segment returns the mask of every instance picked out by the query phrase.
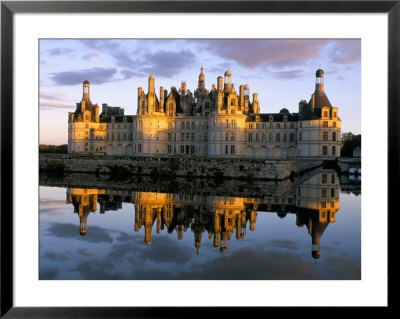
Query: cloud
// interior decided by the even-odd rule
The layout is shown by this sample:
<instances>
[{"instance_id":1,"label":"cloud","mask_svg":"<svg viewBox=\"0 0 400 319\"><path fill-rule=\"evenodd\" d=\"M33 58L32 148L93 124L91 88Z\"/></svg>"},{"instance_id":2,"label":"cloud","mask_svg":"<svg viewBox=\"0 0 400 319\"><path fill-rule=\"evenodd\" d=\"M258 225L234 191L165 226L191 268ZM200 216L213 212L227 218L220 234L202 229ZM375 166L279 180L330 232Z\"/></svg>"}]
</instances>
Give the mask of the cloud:
<instances>
[{"instance_id":1,"label":"cloud","mask_svg":"<svg viewBox=\"0 0 400 319\"><path fill-rule=\"evenodd\" d=\"M53 102L45 101L44 102L40 102L40 108L43 110L63 109L66 108L74 109L76 106L72 104L74 103L69 104Z\"/></svg>"},{"instance_id":2,"label":"cloud","mask_svg":"<svg viewBox=\"0 0 400 319\"><path fill-rule=\"evenodd\" d=\"M113 240L108 231L100 227L96 226L88 226L88 230L85 236L81 236L79 233L79 225L56 223L52 223L47 229L46 236L53 236L59 238L64 238L80 240L84 242L95 243L101 243L99 242L108 243L112 243Z\"/></svg>"},{"instance_id":3,"label":"cloud","mask_svg":"<svg viewBox=\"0 0 400 319\"><path fill-rule=\"evenodd\" d=\"M352 39L350 40L337 40L333 42L330 50L329 55L331 58L331 62L338 64L350 64L359 61L361 57L361 41Z\"/></svg>"},{"instance_id":4,"label":"cloud","mask_svg":"<svg viewBox=\"0 0 400 319\"><path fill-rule=\"evenodd\" d=\"M357 262L351 259L342 257L330 257L325 259L324 266L324 270L330 277L337 278L343 280L361 280L361 262L359 259Z\"/></svg>"},{"instance_id":5,"label":"cloud","mask_svg":"<svg viewBox=\"0 0 400 319\"><path fill-rule=\"evenodd\" d=\"M69 102L69 101L66 97L65 93L53 92L40 92L40 108L43 110L48 110L64 108L69 108L74 109L75 107L74 103L61 103L64 102Z\"/></svg>"},{"instance_id":6,"label":"cloud","mask_svg":"<svg viewBox=\"0 0 400 319\"><path fill-rule=\"evenodd\" d=\"M202 44L204 49L216 54L222 58L227 60L234 61L243 66L253 68L267 64L270 66L278 68L296 66L305 64L306 62L319 56L320 52L328 42L327 40L275 40L265 39L261 40L251 39L233 39L221 40L216 40L193 40Z\"/></svg>"},{"instance_id":7,"label":"cloud","mask_svg":"<svg viewBox=\"0 0 400 319\"><path fill-rule=\"evenodd\" d=\"M40 206L52 207L61 206L65 206L65 201L59 200L40 200Z\"/></svg>"},{"instance_id":8,"label":"cloud","mask_svg":"<svg viewBox=\"0 0 400 319\"><path fill-rule=\"evenodd\" d=\"M90 259L94 258L96 256L95 252L94 252L90 250L85 248L80 248L82 249L78 249L77 252L79 254Z\"/></svg>"},{"instance_id":9,"label":"cloud","mask_svg":"<svg viewBox=\"0 0 400 319\"><path fill-rule=\"evenodd\" d=\"M55 56L68 54L73 52L76 50L69 48L61 48L63 47L59 48L51 49L47 50L47 53L52 56Z\"/></svg>"},{"instance_id":10,"label":"cloud","mask_svg":"<svg viewBox=\"0 0 400 319\"><path fill-rule=\"evenodd\" d=\"M100 57L100 53L97 51L91 51L91 52L87 54L82 56L82 59L87 61L91 61L95 59Z\"/></svg>"},{"instance_id":11,"label":"cloud","mask_svg":"<svg viewBox=\"0 0 400 319\"><path fill-rule=\"evenodd\" d=\"M52 252L47 252L40 258L44 258L52 260L52 261L63 262L71 259L71 257L66 255L56 253Z\"/></svg>"},{"instance_id":12,"label":"cloud","mask_svg":"<svg viewBox=\"0 0 400 319\"><path fill-rule=\"evenodd\" d=\"M54 100L57 101L65 101L66 94L61 92L45 92L41 91L40 94L40 99Z\"/></svg>"},{"instance_id":13,"label":"cloud","mask_svg":"<svg viewBox=\"0 0 400 319\"><path fill-rule=\"evenodd\" d=\"M169 78L175 76L179 73L192 65L195 61L195 55L190 51L186 50L178 51L179 52L171 51L162 51L164 50L153 53L149 53L144 56L147 66L141 69L147 73L152 73L159 76Z\"/></svg>"},{"instance_id":14,"label":"cloud","mask_svg":"<svg viewBox=\"0 0 400 319\"><path fill-rule=\"evenodd\" d=\"M274 247L287 249L292 250L296 250L300 248L302 246L297 242L285 239L281 239L283 240L269 240L266 245L265 243L263 246L266 247Z\"/></svg>"},{"instance_id":15,"label":"cloud","mask_svg":"<svg viewBox=\"0 0 400 319\"><path fill-rule=\"evenodd\" d=\"M275 78L280 79L292 79L301 78L305 76L306 75L303 70L298 69L294 69L294 70L285 71L275 72L267 72Z\"/></svg>"},{"instance_id":16,"label":"cloud","mask_svg":"<svg viewBox=\"0 0 400 319\"><path fill-rule=\"evenodd\" d=\"M71 85L82 84L84 80L89 80L90 83L96 84L100 84L113 81L115 80L114 77L117 72L117 68L103 68L97 67L95 68L76 71L66 71L55 73L53 73L51 77L55 84L60 85Z\"/></svg>"},{"instance_id":17,"label":"cloud","mask_svg":"<svg viewBox=\"0 0 400 319\"><path fill-rule=\"evenodd\" d=\"M40 267L39 272L39 280L51 280L55 279L55 277L59 274L59 270L58 269L49 267L50 268L44 268Z\"/></svg>"}]
</instances>

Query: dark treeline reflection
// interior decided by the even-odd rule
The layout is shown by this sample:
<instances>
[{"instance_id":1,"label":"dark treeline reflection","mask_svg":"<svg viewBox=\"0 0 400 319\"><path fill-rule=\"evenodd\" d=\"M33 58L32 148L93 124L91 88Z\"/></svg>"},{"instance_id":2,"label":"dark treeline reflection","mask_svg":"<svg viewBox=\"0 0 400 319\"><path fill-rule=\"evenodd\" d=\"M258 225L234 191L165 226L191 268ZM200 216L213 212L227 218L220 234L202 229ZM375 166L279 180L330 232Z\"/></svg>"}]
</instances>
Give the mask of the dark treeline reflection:
<instances>
[{"instance_id":1,"label":"dark treeline reflection","mask_svg":"<svg viewBox=\"0 0 400 319\"><path fill-rule=\"evenodd\" d=\"M261 213L273 213L283 218L288 214L295 214L297 227L306 227L310 236L311 250L312 257L316 259L320 257L320 250L321 238L328 225L336 221L336 215L340 208L340 187L341 181L334 170L322 169L297 181L287 181L266 184L259 196L249 196L243 190L243 196L229 196L220 193L209 186L198 191L176 193L172 192L156 192L153 187L148 191L129 190L128 186L121 189L67 187L67 203L73 203L74 211L78 216L80 221L78 231L83 236L90 232L90 214L99 210L100 214L121 209L124 203L130 203L134 205L135 211L134 232L144 231L144 241L147 245L151 245L153 236L162 232L176 233L177 238L181 239L185 236L193 236L194 245L198 255L201 245L203 236L211 240L214 247L222 253L226 253L229 248L229 241L233 239L246 239L246 231L255 231L257 223L257 216ZM347 184L347 190L352 185Z\"/></svg>"}]
</instances>

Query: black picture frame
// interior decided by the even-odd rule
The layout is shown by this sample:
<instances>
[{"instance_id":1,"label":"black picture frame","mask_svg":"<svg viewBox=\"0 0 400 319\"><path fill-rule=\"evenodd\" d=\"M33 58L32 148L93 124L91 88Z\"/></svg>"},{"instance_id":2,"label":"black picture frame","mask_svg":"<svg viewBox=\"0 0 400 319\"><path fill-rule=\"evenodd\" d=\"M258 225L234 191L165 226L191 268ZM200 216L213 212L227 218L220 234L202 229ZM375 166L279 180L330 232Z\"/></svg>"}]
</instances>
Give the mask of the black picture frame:
<instances>
[{"instance_id":1,"label":"black picture frame","mask_svg":"<svg viewBox=\"0 0 400 319\"><path fill-rule=\"evenodd\" d=\"M14 307L13 298L13 163L13 17L15 13L122 13L131 12L142 13L151 12L170 13L185 13L196 12L205 13L242 12L253 13L258 12L281 13L388 13L388 19L388 167L388 212L394 209L394 199L399 176L398 166L399 160L400 127L397 122L399 118L400 66L400 1L358 1L1 1L1 201L1 309L0 316L7 318L142 318L146 317L163 318L191 317L193 315L227 315L238 314L238 308L221 308L211 309L204 307L195 311L182 307L151 308L139 307L132 308L128 307L35 307L31 308ZM272 311L281 312L277 307L263 308L245 309L246 316L257 312L268 314ZM288 310L309 315L307 307L290 307ZM390 311L391 299L389 295L388 307L383 307L379 310ZM329 310L334 313L342 309L338 307ZM388 213L388 225L391 225L392 218ZM391 264L388 251L388 265ZM391 242L388 237L389 251ZM392 234L388 228L388 235Z\"/></svg>"}]
</instances>

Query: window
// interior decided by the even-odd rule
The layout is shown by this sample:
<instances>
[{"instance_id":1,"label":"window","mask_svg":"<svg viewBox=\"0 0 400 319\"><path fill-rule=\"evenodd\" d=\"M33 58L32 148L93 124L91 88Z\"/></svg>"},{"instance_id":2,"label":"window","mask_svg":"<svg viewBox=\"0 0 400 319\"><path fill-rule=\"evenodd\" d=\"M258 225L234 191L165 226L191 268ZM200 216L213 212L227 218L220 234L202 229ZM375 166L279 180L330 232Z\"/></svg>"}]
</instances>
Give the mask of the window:
<instances>
[{"instance_id":1,"label":"window","mask_svg":"<svg viewBox=\"0 0 400 319\"><path fill-rule=\"evenodd\" d=\"M181 144L180 149L180 153L183 154L184 154L185 149L183 144L182 146Z\"/></svg>"},{"instance_id":2,"label":"window","mask_svg":"<svg viewBox=\"0 0 400 319\"><path fill-rule=\"evenodd\" d=\"M337 116L337 112L333 112L333 118L336 118Z\"/></svg>"},{"instance_id":3,"label":"window","mask_svg":"<svg viewBox=\"0 0 400 319\"><path fill-rule=\"evenodd\" d=\"M293 142L294 140L294 133L290 133L290 137L289 135L290 142Z\"/></svg>"},{"instance_id":4,"label":"window","mask_svg":"<svg viewBox=\"0 0 400 319\"><path fill-rule=\"evenodd\" d=\"M331 174L331 183L335 183L335 174Z\"/></svg>"},{"instance_id":5,"label":"window","mask_svg":"<svg viewBox=\"0 0 400 319\"><path fill-rule=\"evenodd\" d=\"M336 132L332 132L332 141L336 141Z\"/></svg>"},{"instance_id":6,"label":"window","mask_svg":"<svg viewBox=\"0 0 400 319\"><path fill-rule=\"evenodd\" d=\"M169 143L168 145L168 154L171 154L172 152L172 147Z\"/></svg>"},{"instance_id":7,"label":"window","mask_svg":"<svg viewBox=\"0 0 400 319\"><path fill-rule=\"evenodd\" d=\"M194 154L195 152L195 146L193 145L191 145L191 154Z\"/></svg>"},{"instance_id":8,"label":"window","mask_svg":"<svg viewBox=\"0 0 400 319\"><path fill-rule=\"evenodd\" d=\"M273 134L271 133L269 133L269 142L272 142L273 138Z\"/></svg>"},{"instance_id":9,"label":"window","mask_svg":"<svg viewBox=\"0 0 400 319\"><path fill-rule=\"evenodd\" d=\"M302 128L302 122L300 122L300 128Z\"/></svg>"},{"instance_id":10,"label":"window","mask_svg":"<svg viewBox=\"0 0 400 319\"><path fill-rule=\"evenodd\" d=\"M140 144L138 144L138 152L141 153L142 149L142 145Z\"/></svg>"},{"instance_id":11,"label":"window","mask_svg":"<svg viewBox=\"0 0 400 319\"><path fill-rule=\"evenodd\" d=\"M299 141L302 141L302 132L299 132Z\"/></svg>"},{"instance_id":12,"label":"window","mask_svg":"<svg viewBox=\"0 0 400 319\"><path fill-rule=\"evenodd\" d=\"M248 141L251 142L252 140L252 133L249 133L248 136Z\"/></svg>"},{"instance_id":13,"label":"window","mask_svg":"<svg viewBox=\"0 0 400 319\"><path fill-rule=\"evenodd\" d=\"M126 133L123 133L123 140L126 140Z\"/></svg>"},{"instance_id":14,"label":"window","mask_svg":"<svg viewBox=\"0 0 400 319\"><path fill-rule=\"evenodd\" d=\"M181 122L181 129L184 130L185 128L185 123L183 122Z\"/></svg>"},{"instance_id":15,"label":"window","mask_svg":"<svg viewBox=\"0 0 400 319\"><path fill-rule=\"evenodd\" d=\"M253 124L251 122L249 125L249 129L253 129Z\"/></svg>"},{"instance_id":16,"label":"window","mask_svg":"<svg viewBox=\"0 0 400 319\"><path fill-rule=\"evenodd\" d=\"M195 133L191 133L191 141L195 141Z\"/></svg>"},{"instance_id":17,"label":"window","mask_svg":"<svg viewBox=\"0 0 400 319\"><path fill-rule=\"evenodd\" d=\"M327 146L322 146L322 155L327 156L325 155L329 155L328 154Z\"/></svg>"},{"instance_id":18,"label":"window","mask_svg":"<svg viewBox=\"0 0 400 319\"><path fill-rule=\"evenodd\" d=\"M280 133L276 133L276 141L279 142L280 142Z\"/></svg>"},{"instance_id":19,"label":"window","mask_svg":"<svg viewBox=\"0 0 400 319\"><path fill-rule=\"evenodd\" d=\"M335 197L335 190L333 187L331 190L331 197Z\"/></svg>"},{"instance_id":20,"label":"window","mask_svg":"<svg viewBox=\"0 0 400 319\"><path fill-rule=\"evenodd\" d=\"M231 132L231 141L235 141L235 132Z\"/></svg>"},{"instance_id":21,"label":"window","mask_svg":"<svg viewBox=\"0 0 400 319\"><path fill-rule=\"evenodd\" d=\"M260 134L256 133L256 140L258 143L259 139L259 135Z\"/></svg>"},{"instance_id":22,"label":"window","mask_svg":"<svg viewBox=\"0 0 400 319\"><path fill-rule=\"evenodd\" d=\"M326 198L327 194L327 190L324 188L322 189L321 190L321 197Z\"/></svg>"},{"instance_id":23,"label":"window","mask_svg":"<svg viewBox=\"0 0 400 319\"><path fill-rule=\"evenodd\" d=\"M327 183L327 174L322 174L322 183Z\"/></svg>"},{"instance_id":24,"label":"window","mask_svg":"<svg viewBox=\"0 0 400 319\"><path fill-rule=\"evenodd\" d=\"M186 133L186 141L189 141L190 139L190 133Z\"/></svg>"},{"instance_id":25,"label":"window","mask_svg":"<svg viewBox=\"0 0 400 319\"><path fill-rule=\"evenodd\" d=\"M194 130L195 128L195 124L194 120L191 124L191 129Z\"/></svg>"},{"instance_id":26,"label":"window","mask_svg":"<svg viewBox=\"0 0 400 319\"><path fill-rule=\"evenodd\" d=\"M209 102L205 102L205 109L209 109Z\"/></svg>"},{"instance_id":27,"label":"window","mask_svg":"<svg viewBox=\"0 0 400 319\"><path fill-rule=\"evenodd\" d=\"M294 122L290 123L290 128L293 129L294 127L294 123L292 123Z\"/></svg>"},{"instance_id":28,"label":"window","mask_svg":"<svg viewBox=\"0 0 400 319\"><path fill-rule=\"evenodd\" d=\"M225 145L225 154L228 154L228 145Z\"/></svg>"},{"instance_id":29,"label":"window","mask_svg":"<svg viewBox=\"0 0 400 319\"><path fill-rule=\"evenodd\" d=\"M271 114L269 117L269 121L273 121L273 116Z\"/></svg>"},{"instance_id":30,"label":"window","mask_svg":"<svg viewBox=\"0 0 400 319\"><path fill-rule=\"evenodd\" d=\"M287 115L284 115L283 120L286 121L287 121Z\"/></svg>"},{"instance_id":31,"label":"window","mask_svg":"<svg viewBox=\"0 0 400 319\"><path fill-rule=\"evenodd\" d=\"M262 141L265 142L266 140L266 133L262 133Z\"/></svg>"},{"instance_id":32,"label":"window","mask_svg":"<svg viewBox=\"0 0 400 319\"><path fill-rule=\"evenodd\" d=\"M280 123L276 123L276 128L279 129L280 129Z\"/></svg>"},{"instance_id":33,"label":"window","mask_svg":"<svg viewBox=\"0 0 400 319\"><path fill-rule=\"evenodd\" d=\"M228 141L228 137L229 133L227 131L225 135L225 140Z\"/></svg>"},{"instance_id":34,"label":"window","mask_svg":"<svg viewBox=\"0 0 400 319\"><path fill-rule=\"evenodd\" d=\"M328 121L323 121L323 127L328 127Z\"/></svg>"},{"instance_id":35,"label":"window","mask_svg":"<svg viewBox=\"0 0 400 319\"><path fill-rule=\"evenodd\" d=\"M283 136L283 141L286 142L287 138L287 136L285 132Z\"/></svg>"},{"instance_id":36,"label":"window","mask_svg":"<svg viewBox=\"0 0 400 319\"><path fill-rule=\"evenodd\" d=\"M322 140L324 141L328 141L328 132L323 132Z\"/></svg>"},{"instance_id":37,"label":"window","mask_svg":"<svg viewBox=\"0 0 400 319\"><path fill-rule=\"evenodd\" d=\"M168 129L172 129L173 127L172 126L172 122L168 122Z\"/></svg>"},{"instance_id":38,"label":"window","mask_svg":"<svg viewBox=\"0 0 400 319\"><path fill-rule=\"evenodd\" d=\"M170 133L168 133L168 141L171 141L172 139L172 134Z\"/></svg>"},{"instance_id":39,"label":"window","mask_svg":"<svg viewBox=\"0 0 400 319\"><path fill-rule=\"evenodd\" d=\"M334 146L332 146L332 156L335 156L336 154L336 147Z\"/></svg>"},{"instance_id":40,"label":"window","mask_svg":"<svg viewBox=\"0 0 400 319\"><path fill-rule=\"evenodd\" d=\"M228 129L229 125L229 121L230 120L226 119L226 126Z\"/></svg>"},{"instance_id":41,"label":"window","mask_svg":"<svg viewBox=\"0 0 400 319\"><path fill-rule=\"evenodd\" d=\"M235 145L231 145L231 153L232 155L235 154Z\"/></svg>"},{"instance_id":42,"label":"window","mask_svg":"<svg viewBox=\"0 0 400 319\"><path fill-rule=\"evenodd\" d=\"M336 122L332 122L332 125L335 129L336 127Z\"/></svg>"},{"instance_id":43,"label":"window","mask_svg":"<svg viewBox=\"0 0 400 319\"><path fill-rule=\"evenodd\" d=\"M326 111L323 112L323 117L326 117L324 118L328 117L328 112Z\"/></svg>"},{"instance_id":44,"label":"window","mask_svg":"<svg viewBox=\"0 0 400 319\"><path fill-rule=\"evenodd\" d=\"M321 208L326 208L326 202L321 202Z\"/></svg>"},{"instance_id":45,"label":"window","mask_svg":"<svg viewBox=\"0 0 400 319\"><path fill-rule=\"evenodd\" d=\"M184 133L181 133L181 141L184 141L184 135L185 137Z\"/></svg>"}]
</instances>

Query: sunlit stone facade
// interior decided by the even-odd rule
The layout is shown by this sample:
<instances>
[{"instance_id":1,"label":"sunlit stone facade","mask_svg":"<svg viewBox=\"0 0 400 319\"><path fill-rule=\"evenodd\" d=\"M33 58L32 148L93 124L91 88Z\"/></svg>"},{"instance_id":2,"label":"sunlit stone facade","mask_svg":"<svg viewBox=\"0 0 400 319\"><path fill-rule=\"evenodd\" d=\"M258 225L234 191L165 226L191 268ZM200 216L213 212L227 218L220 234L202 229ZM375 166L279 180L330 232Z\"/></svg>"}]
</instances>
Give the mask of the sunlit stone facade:
<instances>
[{"instance_id":1,"label":"sunlit stone facade","mask_svg":"<svg viewBox=\"0 0 400 319\"><path fill-rule=\"evenodd\" d=\"M302 100L297 113L290 113L285 107L277 113L261 113L257 93L253 93L251 99L249 84L240 85L238 93L232 82L232 73L228 70L224 75L217 78L217 85L212 84L210 91L206 89L205 76L201 67L197 88L193 93L186 88L186 83L182 82L180 88L171 87L170 93L161 86L157 96L154 75L149 76L147 93L140 87L138 88L137 115L126 116L123 109L104 104L100 115L98 106L91 103L89 91L90 85L88 81L84 81L82 102L78 103L75 113L69 113L69 127L68 144L70 153L101 153L111 155L152 155L247 158L286 159L300 157L336 158L340 156L341 130L341 122L338 115L338 108L331 105L324 91L324 73L320 68L316 73L316 86L309 102Z\"/></svg>"}]
</instances>

